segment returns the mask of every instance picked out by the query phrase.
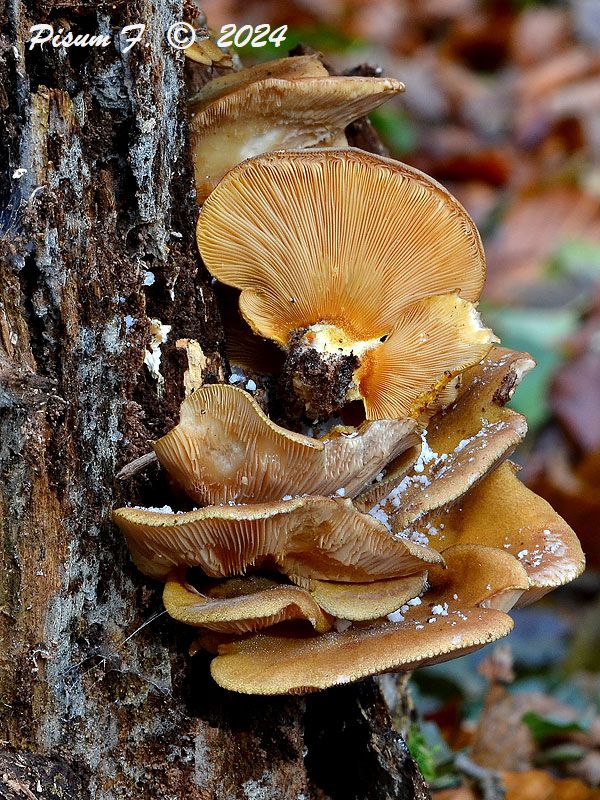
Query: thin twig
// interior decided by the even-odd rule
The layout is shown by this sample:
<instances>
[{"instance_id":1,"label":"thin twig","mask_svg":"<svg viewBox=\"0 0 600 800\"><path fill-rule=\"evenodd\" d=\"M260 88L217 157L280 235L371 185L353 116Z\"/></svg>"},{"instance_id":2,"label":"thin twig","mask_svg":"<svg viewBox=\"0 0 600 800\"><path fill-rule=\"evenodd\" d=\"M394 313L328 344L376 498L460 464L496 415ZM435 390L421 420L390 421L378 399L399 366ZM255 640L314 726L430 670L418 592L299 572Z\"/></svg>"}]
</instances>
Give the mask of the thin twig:
<instances>
[{"instance_id":1,"label":"thin twig","mask_svg":"<svg viewBox=\"0 0 600 800\"><path fill-rule=\"evenodd\" d=\"M132 477L139 472L144 470L153 463L157 461L157 455L153 452L149 452L125 465L117 474L117 479L122 480Z\"/></svg>"},{"instance_id":2,"label":"thin twig","mask_svg":"<svg viewBox=\"0 0 600 800\"><path fill-rule=\"evenodd\" d=\"M505 800L506 796L506 791L500 775L496 771L482 767L474 762L463 752L456 756L454 764L456 768L465 775L473 780L481 791L483 800Z\"/></svg>"}]
</instances>

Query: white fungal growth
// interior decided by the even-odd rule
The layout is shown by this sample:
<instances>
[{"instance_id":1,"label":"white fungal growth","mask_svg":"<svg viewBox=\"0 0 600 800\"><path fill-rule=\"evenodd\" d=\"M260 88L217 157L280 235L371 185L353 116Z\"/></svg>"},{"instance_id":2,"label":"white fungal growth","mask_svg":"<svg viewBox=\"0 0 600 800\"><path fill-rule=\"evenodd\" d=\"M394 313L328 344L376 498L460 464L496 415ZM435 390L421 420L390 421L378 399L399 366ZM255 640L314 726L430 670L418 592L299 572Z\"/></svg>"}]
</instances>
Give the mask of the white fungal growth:
<instances>
[{"instance_id":1,"label":"white fungal growth","mask_svg":"<svg viewBox=\"0 0 600 800\"><path fill-rule=\"evenodd\" d=\"M404 617L402 612L402 608L388 614L387 617L390 622L400 622L404 621Z\"/></svg>"},{"instance_id":2,"label":"white fungal growth","mask_svg":"<svg viewBox=\"0 0 600 800\"><path fill-rule=\"evenodd\" d=\"M157 391L159 398L162 394L162 390L164 383L164 378L160 372L161 356L161 345L167 341L168 335L171 330L172 326L163 324L159 319L150 319L150 332L152 337L149 346L146 351L144 362L148 368L151 375L158 382Z\"/></svg>"},{"instance_id":3,"label":"white fungal growth","mask_svg":"<svg viewBox=\"0 0 600 800\"><path fill-rule=\"evenodd\" d=\"M434 461L437 462L445 460L448 458L448 454L443 454L441 455L431 449L427 441L427 431L426 429L421 432L421 443L422 441L421 451L417 460L414 466L414 471L418 473L422 473L426 465L427 465Z\"/></svg>"}]
</instances>

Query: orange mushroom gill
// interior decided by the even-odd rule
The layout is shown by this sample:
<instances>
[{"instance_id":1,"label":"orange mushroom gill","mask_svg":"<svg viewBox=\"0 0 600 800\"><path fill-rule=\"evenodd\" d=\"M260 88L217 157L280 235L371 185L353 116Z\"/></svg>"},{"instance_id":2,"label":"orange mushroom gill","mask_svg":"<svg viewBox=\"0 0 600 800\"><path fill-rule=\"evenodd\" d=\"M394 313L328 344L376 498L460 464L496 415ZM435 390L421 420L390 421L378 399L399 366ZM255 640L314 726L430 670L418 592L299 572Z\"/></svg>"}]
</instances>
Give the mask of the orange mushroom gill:
<instances>
[{"instance_id":1,"label":"orange mushroom gill","mask_svg":"<svg viewBox=\"0 0 600 800\"><path fill-rule=\"evenodd\" d=\"M199 389L183 402L179 424L153 445L159 460L195 501L204 505L270 501L305 494L353 497L372 480L384 465L417 442L415 419L394 419L365 422L359 429L334 427L320 440L289 431L273 423L248 393L230 385L209 385Z\"/></svg>"},{"instance_id":2,"label":"orange mushroom gill","mask_svg":"<svg viewBox=\"0 0 600 800\"><path fill-rule=\"evenodd\" d=\"M485 276L485 261L478 231L462 206L435 181L407 165L349 148L341 150L284 151L255 157L231 169L206 202L199 217L197 233L199 249L209 270L223 283L240 289L240 311L255 332L278 343L288 354L280 379L283 390L298 397L298 415L324 419L349 401L363 400L367 419L415 417L436 399L450 380L486 355L494 340L492 332L483 326L475 307Z\"/></svg>"}]
</instances>

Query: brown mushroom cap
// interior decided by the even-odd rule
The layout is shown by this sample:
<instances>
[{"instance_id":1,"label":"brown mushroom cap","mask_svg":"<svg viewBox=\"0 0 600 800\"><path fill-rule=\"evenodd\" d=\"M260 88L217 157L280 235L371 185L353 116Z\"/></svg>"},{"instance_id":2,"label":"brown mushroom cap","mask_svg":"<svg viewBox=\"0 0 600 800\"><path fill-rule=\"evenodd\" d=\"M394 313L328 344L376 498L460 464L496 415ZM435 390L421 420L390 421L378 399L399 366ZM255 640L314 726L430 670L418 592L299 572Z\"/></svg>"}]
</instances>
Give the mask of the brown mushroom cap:
<instances>
[{"instance_id":1,"label":"brown mushroom cap","mask_svg":"<svg viewBox=\"0 0 600 800\"><path fill-rule=\"evenodd\" d=\"M507 419L505 406L524 376L534 368L535 362L529 354L494 346L483 360L463 373L456 401L448 408L432 417L428 425L428 438L431 447L442 452L447 452L482 429L486 423L490 424Z\"/></svg>"},{"instance_id":2,"label":"brown mushroom cap","mask_svg":"<svg viewBox=\"0 0 600 800\"><path fill-rule=\"evenodd\" d=\"M522 440L527 432L526 418L505 408L501 413L506 417L486 425L464 441L464 445L459 444L449 453L433 451L434 444L429 445L436 458L423 466L421 472L415 469L370 512L383 521L383 515L387 515L390 529L396 533L407 531L430 512L463 496L473 486L509 455Z\"/></svg>"},{"instance_id":3,"label":"brown mushroom cap","mask_svg":"<svg viewBox=\"0 0 600 800\"><path fill-rule=\"evenodd\" d=\"M416 464L404 463L401 455L397 466L381 480L388 495L381 498L382 487L369 487L356 499L356 506L362 510L369 510L380 518L386 515L393 531L403 531L436 508L446 505L459 498L509 455L524 437L527 431L526 418L504 407L522 376L532 368L535 362L527 355L495 347L480 364L464 372L457 400L453 405L432 417L428 425L423 450L427 449L429 456ZM368 507L374 496L378 498L376 507Z\"/></svg>"},{"instance_id":4,"label":"brown mushroom cap","mask_svg":"<svg viewBox=\"0 0 600 800\"><path fill-rule=\"evenodd\" d=\"M313 54L272 60L226 74L208 81L190 101L190 111L194 114L213 101L230 93L262 80L274 78L286 80L293 80L301 78L312 78L325 77L329 74L317 55Z\"/></svg>"},{"instance_id":5,"label":"brown mushroom cap","mask_svg":"<svg viewBox=\"0 0 600 800\"><path fill-rule=\"evenodd\" d=\"M387 615L397 610L408 601L421 595L426 583L427 573L420 573L399 578L375 581L368 583L344 583L316 580L306 580L306 587L319 606L328 613L338 618L353 621L370 620ZM303 579L298 579L303 586ZM290 576L294 581L296 576Z\"/></svg>"},{"instance_id":6,"label":"brown mushroom cap","mask_svg":"<svg viewBox=\"0 0 600 800\"><path fill-rule=\"evenodd\" d=\"M153 445L159 460L193 499L202 504L218 504L233 501L240 503L279 500L286 496L306 494L333 495L339 490L344 496L352 497L372 479L386 463L413 444L415 424L413 420L384 420L367 423L348 435L334 430L323 440L316 440L287 430L272 423L249 394L233 386L215 384L200 388L182 403L180 424Z\"/></svg>"},{"instance_id":7,"label":"brown mushroom cap","mask_svg":"<svg viewBox=\"0 0 600 800\"><path fill-rule=\"evenodd\" d=\"M468 494L446 510L440 509L429 517L429 531L436 530L436 536L429 536L430 544L446 554L450 546L456 544L481 544L504 550L519 560L529 577L529 587L518 603L522 605L535 601L552 589L576 578L584 569L585 559L576 535L546 501L532 492L516 477L514 465L508 462L501 465L471 490Z\"/></svg>"},{"instance_id":8,"label":"brown mushroom cap","mask_svg":"<svg viewBox=\"0 0 600 800\"><path fill-rule=\"evenodd\" d=\"M446 569L433 564L428 574L430 589L424 599L438 604L443 602L469 607L479 606L493 608L506 613L516 604L521 596L529 587L529 581L527 573L519 561L512 555L504 550L479 544L456 544L444 550Z\"/></svg>"},{"instance_id":9,"label":"brown mushroom cap","mask_svg":"<svg viewBox=\"0 0 600 800\"><path fill-rule=\"evenodd\" d=\"M496 609L476 608L448 612L446 616L430 617L419 609L402 622L348 629L342 633L332 633L302 638L290 638L283 633L270 635L258 634L245 640L223 645L219 648L220 655L211 662L211 673L216 682L224 688L243 693L267 695L308 692L358 680L363 677L388 671L407 671L416 667L439 662L477 649L508 634L513 626L511 618Z\"/></svg>"},{"instance_id":10,"label":"brown mushroom cap","mask_svg":"<svg viewBox=\"0 0 600 800\"><path fill-rule=\"evenodd\" d=\"M325 580L359 582L396 577L422 571L424 564L444 562L436 551L412 542L393 538L382 524L356 510L350 502L318 497L305 497L285 502L232 506L213 506L190 512L174 514L135 508L121 508L113 511L113 519L127 538L133 559L140 570L151 577L163 579L177 566L199 566L210 577L222 577L244 573L248 568L269 564L286 573Z\"/></svg>"},{"instance_id":11,"label":"brown mushroom cap","mask_svg":"<svg viewBox=\"0 0 600 800\"><path fill-rule=\"evenodd\" d=\"M190 123L190 131L198 200L202 203L228 169L251 156L282 149L346 145L344 130L348 124L371 111L404 89L403 84L393 79L372 77L323 76L288 80L276 77L253 81L196 108Z\"/></svg>"},{"instance_id":12,"label":"brown mushroom cap","mask_svg":"<svg viewBox=\"0 0 600 800\"><path fill-rule=\"evenodd\" d=\"M172 575L166 582L163 593L163 601L168 614L175 619L188 625L206 628L217 632L244 634L285 621L296 620L307 620L317 632L322 633L331 629L330 621L308 591L296 586L284 585L260 576L250 576L225 580L214 586L207 585L202 592L187 584L183 575Z\"/></svg>"},{"instance_id":13,"label":"brown mushroom cap","mask_svg":"<svg viewBox=\"0 0 600 800\"><path fill-rule=\"evenodd\" d=\"M244 316L257 332L285 346L292 332L320 322L336 325L356 340L369 340L389 335L406 306L427 297L458 291L464 300L477 300L485 277L485 257L476 227L462 207L442 186L412 167L347 147L343 150L320 150L272 153L249 160L231 169L203 207L197 229L198 246L208 269L222 282L241 289L240 307Z\"/></svg>"}]
</instances>

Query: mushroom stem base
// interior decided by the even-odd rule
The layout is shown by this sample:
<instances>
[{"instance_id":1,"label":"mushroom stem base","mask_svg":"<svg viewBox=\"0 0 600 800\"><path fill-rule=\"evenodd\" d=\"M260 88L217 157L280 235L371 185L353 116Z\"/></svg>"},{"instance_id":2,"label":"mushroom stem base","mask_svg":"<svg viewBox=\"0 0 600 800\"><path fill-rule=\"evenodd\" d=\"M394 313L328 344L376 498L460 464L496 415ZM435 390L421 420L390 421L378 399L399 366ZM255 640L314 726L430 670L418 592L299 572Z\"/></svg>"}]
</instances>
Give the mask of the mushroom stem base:
<instances>
[{"instance_id":1,"label":"mushroom stem base","mask_svg":"<svg viewBox=\"0 0 600 800\"><path fill-rule=\"evenodd\" d=\"M286 416L296 420L307 419L311 421L319 421L330 417L348 402L349 394L354 382L353 376L359 362L355 355L346 353L321 352L307 344L304 338L305 330L299 330L293 333L288 344L288 354L278 382L278 391Z\"/></svg>"}]
</instances>

